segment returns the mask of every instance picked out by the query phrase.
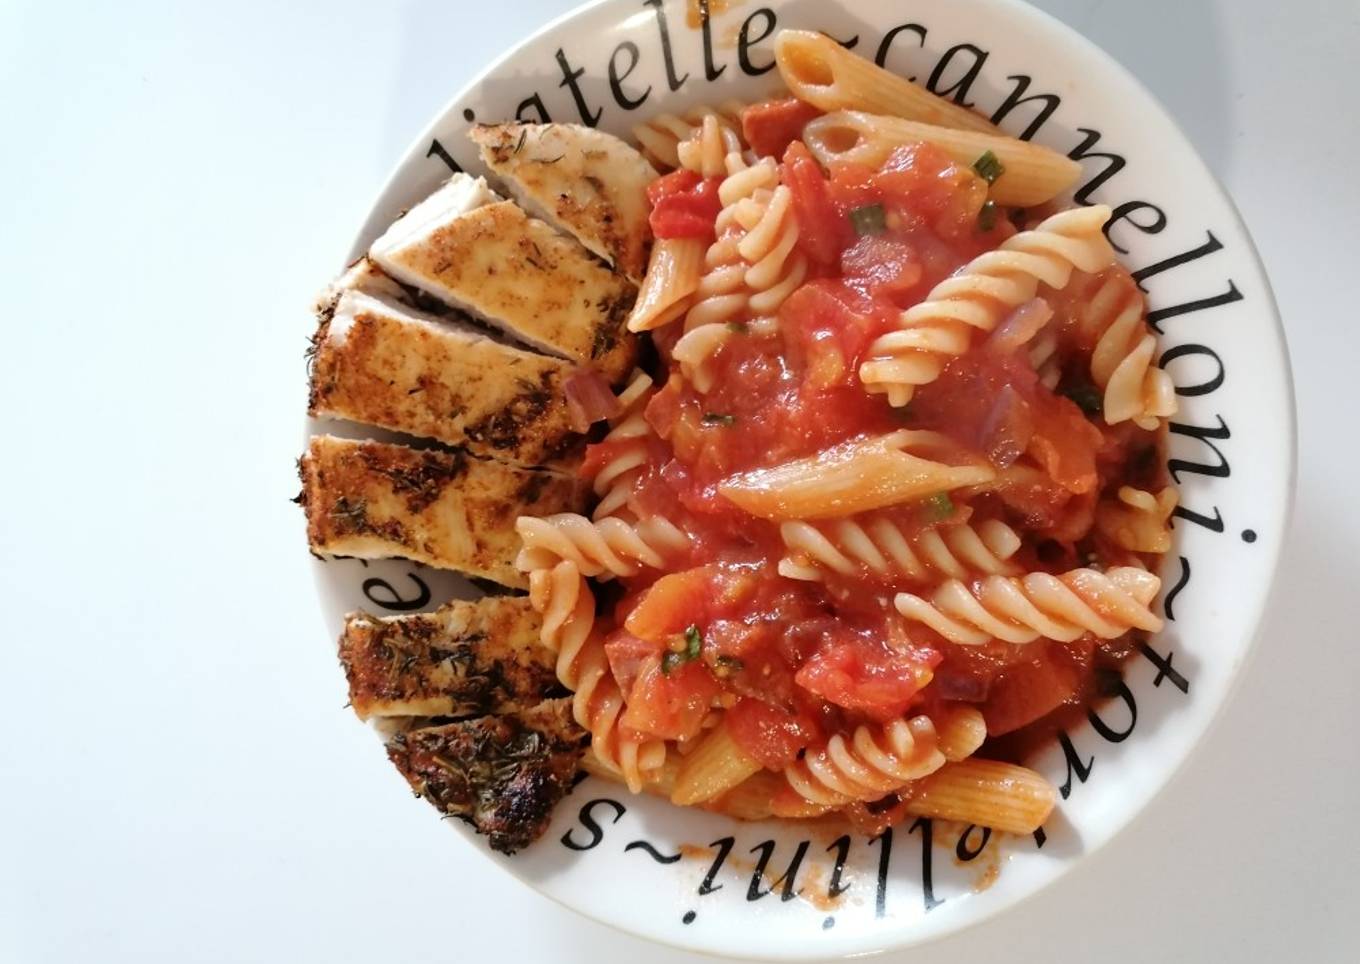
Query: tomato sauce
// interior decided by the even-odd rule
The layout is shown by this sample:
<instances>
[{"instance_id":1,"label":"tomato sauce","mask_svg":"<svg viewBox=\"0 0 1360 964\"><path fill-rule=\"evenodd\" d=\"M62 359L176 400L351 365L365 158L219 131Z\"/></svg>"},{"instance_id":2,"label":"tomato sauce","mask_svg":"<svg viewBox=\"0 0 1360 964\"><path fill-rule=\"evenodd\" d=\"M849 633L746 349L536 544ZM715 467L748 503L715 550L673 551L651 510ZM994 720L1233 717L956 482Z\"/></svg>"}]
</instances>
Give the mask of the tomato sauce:
<instances>
[{"instance_id":1,"label":"tomato sauce","mask_svg":"<svg viewBox=\"0 0 1360 964\"><path fill-rule=\"evenodd\" d=\"M1057 572L1118 557L1090 524L1096 500L1126 484L1150 490L1165 482L1156 435L1126 424L1111 428L1097 418L1073 373L1047 388L1023 350L979 341L900 410L862 388L857 371L871 343L939 282L1016 232L1008 212L986 216L987 182L928 144L898 149L880 171L845 164L825 174L803 144L786 136L804 113L784 103L747 116L751 131L783 152L781 180L790 188L810 277L782 304L776 336L755 336L738 326L714 359L715 387L701 395L665 361L675 336L658 334L660 388L644 409L654 435L631 496L638 514L663 516L690 534L693 546L673 571L622 580L605 649L628 704L621 725L638 733L684 741L698 735L711 708L723 708L733 737L765 768L782 769L813 743L863 723L881 723L952 700L980 706L1000 756L1019 759L1067 708L1082 705L1131 645L1129 640L957 646L898 615L891 602L895 591L930 588L864 571L849 578L832 573L816 583L783 577L777 567L786 551L777 525L742 512L718 490L734 474L787 462L853 439L908 428L934 430L998 470L998 482L983 490L894 507L886 512L907 533L940 523L1002 519L1024 537L1016 561L1027 571ZM652 191L659 237L712 236L716 188L694 175L668 175ZM619 451L606 441L587 454L586 475L598 473ZM1091 345L1074 344L1060 362L1066 373L1085 369Z\"/></svg>"}]
</instances>

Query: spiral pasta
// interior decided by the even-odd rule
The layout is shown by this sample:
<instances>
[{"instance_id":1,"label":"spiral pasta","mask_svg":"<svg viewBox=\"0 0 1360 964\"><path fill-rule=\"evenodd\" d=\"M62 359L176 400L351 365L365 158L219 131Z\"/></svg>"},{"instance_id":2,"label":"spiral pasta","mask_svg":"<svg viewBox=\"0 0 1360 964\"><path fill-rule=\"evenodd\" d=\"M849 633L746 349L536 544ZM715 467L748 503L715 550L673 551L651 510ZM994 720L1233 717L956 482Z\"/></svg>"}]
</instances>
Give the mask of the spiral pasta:
<instances>
[{"instance_id":1,"label":"spiral pasta","mask_svg":"<svg viewBox=\"0 0 1360 964\"><path fill-rule=\"evenodd\" d=\"M1105 499L1097 506L1095 524L1098 531L1118 547L1127 551L1160 554L1168 552L1172 546L1170 519L1180 500L1176 490L1168 486L1156 494L1124 485L1118 491L1116 500Z\"/></svg>"},{"instance_id":2,"label":"spiral pasta","mask_svg":"<svg viewBox=\"0 0 1360 964\"><path fill-rule=\"evenodd\" d=\"M759 318L772 318L783 303L806 279L808 268L806 258L796 250L800 232L793 210L793 196L789 187L781 185L767 196L761 193L737 202L735 216L747 232L739 245L740 254L751 266L744 279L753 292L750 303L753 313Z\"/></svg>"},{"instance_id":3,"label":"spiral pasta","mask_svg":"<svg viewBox=\"0 0 1360 964\"><path fill-rule=\"evenodd\" d=\"M1091 377L1104 392L1104 419L1112 425L1129 419L1141 428L1154 429L1161 419L1175 414L1177 407L1174 385L1168 373L1155 365L1156 337L1147 325L1144 297L1126 272L1120 271L1107 278L1078 313L1080 329L1096 342L1091 361Z\"/></svg>"},{"instance_id":4,"label":"spiral pasta","mask_svg":"<svg viewBox=\"0 0 1360 964\"><path fill-rule=\"evenodd\" d=\"M684 321L685 333L673 349L672 356L689 382L699 391L706 392L712 388L714 376L709 363L717 352L743 325L761 330L751 333L762 333L769 323L752 318L754 290L747 280L753 266L743 257L742 246L749 232L739 218L739 207L746 201L765 196L778 186L778 166L769 157L749 167L739 155L730 154L727 159L729 173L718 190L723 207L716 224L716 239L705 256L705 271Z\"/></svg>"},{"instance_id":5,"label":"spiral pasta","mask_svg":"<svg viewBox=\"0 0 1360 964\"><path fill-rule=\"evenodd\" d=\"M950 358L969 350L974 329L989 333L1010 310L1035 297L1040 284L1059 290L1067 285L1074 269L1096 273L1112 262L1114 254L1101 230L1112 213L1106 205L1074 209L1052 216L1033 229L1014 235L997 249L978 256L955 275L937 284L925 301L902 313L898 329L881 336L872 345L859 373L867 391L887 395L891 404L900 407L910 400L916 387L934 381Z\"/></svg>"},{"instance_id":6,"label":"spiral pasta","mask_svg":"<svg viewBox=\"0 0 1360 964\"><path fill-rule=\"evenodd\" d=\"M1159 577L1137 567L1119 567L1103 573L1093 569L1076 569L1059 576L1035 572L1022 577L989 576L970 585L955 579L941 584L927 600L909 593L898 593L894 602L899 613L908 619L924 624L951 642L961 645L981 645L995 639L1010 643L1029 643L1041 637L1060 641L1072 641L1089 632L1103 639L1115 639L1132 628L1157 632L1163 623L1148 607L1160 588Z\"/></svg>"},{"instance_id":7,"label":"spiral pasta","mask_svg":"<svg viewBox=\"0 0 1360 964\"><path fill-rule=\"evenodd\" d=\"M631 525L618 518L605 518L597 522L571 512L541 518L521 516L515 525L524 546L516 560L517 568L528 573L552 567L562 560L572 561L583 575L603 580L637 575L643 568L663 569L668 559L688 550L690 543L689 535L662 517L649 517Z\"/></svg>"},{"instance_id":8,"label":"spiral pasta","mask_svg":"<svg viewBox=\"0 0 1360 964\"><path fill-rule=\"evenodd\" d=\"M593 490L600 500L592 513L592 518L597 521L616 514L625 507L632 492L633 484L647 463L648 453L647 440L652 431L644 416L644 410L653 393L651 377L639 372L625 391L619 395L621 413L611 420L611 430L601 442L612 447L613 453L608 462L600 469L593 482Z\"/></svg>"},{"instance_id":9,"label":"spiral pasta","mask_svg":"<svg viewBox=\"0 0 1360 964\"><path fill-rule=\"evenodd\" d=\"M866 568L872 576L882 579L899 577L919 581L940 577L962 579L974 573L1009 575L1019 570L1009 561L1022 545L1019 535L1001 520L929 527L908 535L898 523L883 513L817 523L794 521L781 524L781 536L789 552L778 564L778 572L787 578L819 582L827 571L852 578Z\"/></svg>"},{"instance_id":10,"label":"spiral pasta","mask_svg":"<svg viewBox=\"0 0 1360 964\"><path fill-rule=\"evenodd\" d=\"M663 169L675 169L680 167L679 145L693 135L703 124L706 117L713 117L726 129L740 137L742 111L745 105L736 101L726 101L714 106L700 105L679 114L661 114L633 128L632 132L644 156L656 166Z\"/></svg>"},{"instance_id":11,"label":"spiral pasta","mask_svg":"<svg viewBox=\"0 0 1360 964\"><path fill-rule=\"evenodd\" d=\"M598 760L619 774L632 792L640 792L651 773L664 764L666 752L663 740L641 740L622 734L618 724L625 706L625 698L611 672L601 637L594 633L595 601L584 576L573 562L563 560L554 567L533 572L530 581L530 602L543 618L541 641L557 654L556 671L559 681L573 692L573 717L591 736L591 748Z\"/></svg>"},{"instance_id":12,"label":"spiral pasta","mask_svg":"<svg viewBox=\"0 0 1360 964\"><path fill-rule=\"evenodd\" d=\"M707 176L727 175L718 192L723 206L717 225L717 239L706 256L706 271L685 321L685 333L671 353L686 377L701 393L710 390L715 379L709 362L739 329L758 336L775 332L779 307L807 279L808 261L796 250L799 234L790 188L780 184L777 163L770 157L749 165L713 117L708 117L698 135L681 145L682 164Z\"/></svg>"},{"instance_id":13,"label":"spiral pasta","mask_svg":"<svg viewBox=\"0 0 1360 964\"><path fill-rule=\"evenodd\" d=\"M900 719L881 726L861 725L849 736L838 733L821 746L808 749L801 758L783 770L786 783L799 798L820 809L833 809L856 801L867 802L879 799L911 782L933 773L946 763L934 725L926 715ZM776 797L776 814L781 809Z\"/></svg>"},{"instance_id":14,"label":"spiral pasta","mask_svg":"<svg viewBox=\"0 0 1360 964\"><path fill-rule=\"evenodd\" d=\"M704 117L700 126L678 145L677 152L680 167L706 178L725 177L730 171L733 154L740 161L742 145L738 134L730 127L723 125L715 114Z\"/></svg>"},{"instance_id":15,"label":"spiral pasta","mask_svg":"<svg viewBox=\"0 0 1360 964\"><path fill-rule=\"evenodd\" d=\"M930 712L937 734L938 748L949 763L955 763L970 757L981 748L987 737L987 725L982 712L974 706L958 704L949 704Z\"/></svg>"}]
</instances>

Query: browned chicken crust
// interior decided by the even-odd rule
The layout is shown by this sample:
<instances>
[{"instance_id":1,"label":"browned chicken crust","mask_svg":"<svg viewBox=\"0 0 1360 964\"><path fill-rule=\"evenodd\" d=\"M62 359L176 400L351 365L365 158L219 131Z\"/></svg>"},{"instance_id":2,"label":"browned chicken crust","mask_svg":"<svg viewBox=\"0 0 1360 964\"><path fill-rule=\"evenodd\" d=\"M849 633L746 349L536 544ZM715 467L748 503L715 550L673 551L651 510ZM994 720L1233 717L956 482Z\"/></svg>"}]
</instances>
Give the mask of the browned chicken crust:
<instances>
[{"instance_id":1,"label":"browned chicken crust","mask_svg":"<svg viewBox=\"0 0 1360 964\"><path fill-rule=\"evenodd\" d=\"M638 151L615 136L581 125L505 123L472 127L470 137L480 146L483 160L528 208L577 238L585 246L635 282L640 282L645 272L651 237L646 189L658 174Z\"/></svg>"},{"instance_id":2,"label":"browned chicken crust","mask_svg":"<svg viewBox=\"0 0 1360 964\"><path fill-rule=\"evenodd\" d=\"M299 500L307 514L309 546L319 555L364 558L405 558L440 568L457 570L514 588L527 588L527 578L512 565L520 544L513 525L518 516L581 511L587 492L580 480L551 471L531 469L476 458L462 452L424 451L393 444L316 436L299 466L303 487Z\"/></svg>"},{"instance_id":3,"label":"browned chicken crust","mask_svg":"<svg viewBox=\"0 0 1360 964\"><path fill-rule=\"evenodd\" d=\"M573 432L562 386L574 368L569 362L520 350L497 342L464 325L439 320L409 308L362 293L343 291L324 313L313 343L309 412L314 416L342 418L465 447L471 452L528 465L559 463L578 452L584 440Z\"/></svg>"},{"instance_id":4,"label":"browned chicken crust","mask_svg":"<svg viewBox=\"0 0 1360 964\"><path fill-rule=\"evenodd\" d=\"M524 596L452 602L432 613L380 618L362 612L349 615L340 642L340 657L348 681L351 706L360 718L391 717L475 716L524 710L561 691L555 672L553 653L540 642L541 619Z\"/></svg>"},{"instance_id":5,"label":"browned chicken crust","mask_svg":"<svg viewBox=\"0 0 1360 964\"><path fill-rule=\"evenodd\" d=\"M388 745L388 756L415 790L445 815L460 817L489 838L491 848L510 855L536 840L547 828L553 808L572 786L586 743L586 733L572 719L570 698L550 700L523 712L410 730L395 737Z\"/></svg>"}]
</instances>

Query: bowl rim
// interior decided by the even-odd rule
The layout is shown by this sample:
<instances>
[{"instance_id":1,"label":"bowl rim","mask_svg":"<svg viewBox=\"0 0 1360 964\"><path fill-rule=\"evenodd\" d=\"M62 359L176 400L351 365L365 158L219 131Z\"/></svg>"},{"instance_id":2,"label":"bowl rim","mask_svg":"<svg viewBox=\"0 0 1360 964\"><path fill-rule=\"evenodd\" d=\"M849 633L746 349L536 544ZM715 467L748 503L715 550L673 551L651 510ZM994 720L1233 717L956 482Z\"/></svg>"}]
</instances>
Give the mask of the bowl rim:
<instances>
[{"instance_id":1,"label":"bowl rim","mask_svg":"<svg viewBox=\"0 0 1360 964\"><path fill-rule=\"evenodd\" d=\"M1032 22L1043 32L1088 58L1099 61L1110 76L1143 97L1144 106L1162 121L1187 149L1190 161L1231 217L1236 238L1262 286L1257 311L1270 320L1269 328L1283 379L1284 409L1278 431L1284 433L1288 456L1281 505L1277 506L1281 535L1271 550L1264 571L1264 591L1256 594L1247 624L1251 627L1226 673L1226 685L1197 730L1185 734L1162 767L1160 780L1139 791L1122 819L1104 836L1086 844L1081 854L1031 888L993 900L971 912L959 912L946 925L920 932L921 928L877 932L872 945L846 941L833 954L841 959L887 953L942 941L1008 912L1049 889L1142 822L1153 799L1181 780L1190 760L1219 728L1229 704L1236 698L1247 669L1261 647L1265 612L1279 591L1279 572L1295 513L1298 476L1297 398L1286 332L1266 267L1240 208L1180 124L1155 94L1124 64L1072 26L1023 0L966 0L976 8L1003 10ZM346 266L365 254L369 225L383 200L400 182L402 172L464 100L530 46L609 6L623 7L627 0L586 0L530 32L479 69L447 99L396 158L371 199L346 256ZM556 904L619 933L686 952L736 960L805 961L829 959L825 953L763 955L754 949L708 950L635 929L599 914L588 902L572 904L537 883L512 860L498 860L487 848L476 846L469 832L460 834L466 845L484 860ZM321 573L314 567L314 579L321 597ZM834 0L846 7L855 0Z\"/></svg>"}]
</instances>

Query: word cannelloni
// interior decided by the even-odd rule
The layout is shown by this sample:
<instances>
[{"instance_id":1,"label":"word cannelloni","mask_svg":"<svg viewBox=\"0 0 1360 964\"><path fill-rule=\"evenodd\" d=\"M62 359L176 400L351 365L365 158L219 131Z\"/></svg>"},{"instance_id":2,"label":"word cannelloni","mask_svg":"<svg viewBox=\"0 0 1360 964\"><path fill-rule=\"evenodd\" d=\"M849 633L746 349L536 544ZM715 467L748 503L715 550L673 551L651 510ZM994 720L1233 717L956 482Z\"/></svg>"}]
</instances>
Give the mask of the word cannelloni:
<instances>
[{"instance_id":1,"label":"word cannelloni","mask_svg":"<svg viewBox=\"0 0 1360 964\"><path fill-rule=\"evenodd\" d=\"M1186 258L1133 273L1119 262L1118 230L1146 225L1147 208L1090 204L1090 193L1124 164L1089 139L1066 155L1029 140L1058 105L1022 81L988 117L974 110L969 88L987 55L969 44L950 49L920 85L883 66L906 44L925 46L926 27L907 23L870 43L781 28L772 9L753 9L722 50L701 17L702 62L682 70L664 3L648 0L661 43L658 70L627 40L599 72L634 131L630 142L596 130L606 106L588 99L581 68L560 50L561 90L525 97L511 122L475 125L471 138L493 180L465 173L438 140L431 147L453 177L395 221L322 299L312 375L312 410L438 445L315 439L301 466L312 550L321 556L402 557L498 583L505 592L418 615L350 616L340 650L357 712L382 721L390 755L415 792L512 852L535 840L582 770L685 805L748 820L836 820L871 838L933 816L1014 834L1039 833L1064 789L1026 766L1028 751L1108 691L1111 674L1163 626L1156 605L1172 519L1223 523L1181 506L1174 482L1199 464L1165 459L1169 431L1213 444L1214 430L1173 426L1178 392L1159 362L1162 314L1149 314L1141 283ZM727 70L782 81L783 91L749 104L722 99L664 114L646 106L700 77L714 82ZM995 125L1020 109L1036 112L1019 139ZM1090 157L1109 166L1082 186Z\"/></svg>"}]
</instances>

